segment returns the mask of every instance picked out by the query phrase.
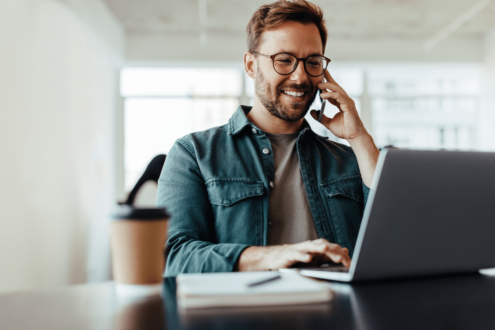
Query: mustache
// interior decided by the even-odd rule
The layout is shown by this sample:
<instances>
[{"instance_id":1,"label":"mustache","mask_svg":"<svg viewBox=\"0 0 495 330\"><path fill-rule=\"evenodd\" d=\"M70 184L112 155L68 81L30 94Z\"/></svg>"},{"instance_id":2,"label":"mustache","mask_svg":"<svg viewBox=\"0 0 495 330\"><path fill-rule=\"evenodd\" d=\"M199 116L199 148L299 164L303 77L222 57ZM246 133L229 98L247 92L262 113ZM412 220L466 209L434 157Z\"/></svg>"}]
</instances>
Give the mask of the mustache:
<instances>
[{"instance_id":1,"label":"mustache","mask_svg":"<svg viewBox=\"0 0 495 330\"><path fill-rule=\"evenodd\" d=\"M303 84L294 84L296 83L288 85L278 87L277 90L278 92L282 92L284 90L289 89L305 91L309 91L313 90L310 85L305 83Z\"/></svg>"}]
</instances>

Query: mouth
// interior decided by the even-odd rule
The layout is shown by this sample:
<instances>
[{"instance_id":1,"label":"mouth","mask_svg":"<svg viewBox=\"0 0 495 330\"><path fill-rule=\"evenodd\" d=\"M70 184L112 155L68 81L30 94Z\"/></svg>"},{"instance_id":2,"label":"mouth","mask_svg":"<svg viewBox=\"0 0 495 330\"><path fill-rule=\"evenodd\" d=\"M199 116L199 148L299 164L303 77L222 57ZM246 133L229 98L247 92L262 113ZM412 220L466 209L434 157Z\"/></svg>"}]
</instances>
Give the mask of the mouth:
<instances>
[{"instance_id":1,"label":"mouth","mask_svg":"<svg viewBox=\"0 0 495 330\"><path fill-rule=\"evenodd\" d=\"M296 91L282 90L281 92L286 95L295 99L300 99L307 95L309 93L306 91Z\"/></svg>"}]
</instances>

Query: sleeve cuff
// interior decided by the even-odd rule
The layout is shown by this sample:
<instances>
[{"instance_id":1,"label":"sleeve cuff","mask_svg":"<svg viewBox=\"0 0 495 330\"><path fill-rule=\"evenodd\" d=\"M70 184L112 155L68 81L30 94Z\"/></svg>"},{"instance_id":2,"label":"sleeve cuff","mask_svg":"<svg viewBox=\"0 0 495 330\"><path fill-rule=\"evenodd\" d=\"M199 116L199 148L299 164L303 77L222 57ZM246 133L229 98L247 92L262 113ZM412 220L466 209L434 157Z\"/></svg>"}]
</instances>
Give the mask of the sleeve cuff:
<instances>
[{"instance_id":1,"label":"sleeve cuff","mask_svg":"<svg viewBox=\"0 0 495 330\"><path fill-rule=\"evenodd\" d=\"M365 182L362 182L362 186L364 198L364 205L366 206L368 198L370 192L370 188L367 187L364 183Z\"/></svg>"}]
</instances>

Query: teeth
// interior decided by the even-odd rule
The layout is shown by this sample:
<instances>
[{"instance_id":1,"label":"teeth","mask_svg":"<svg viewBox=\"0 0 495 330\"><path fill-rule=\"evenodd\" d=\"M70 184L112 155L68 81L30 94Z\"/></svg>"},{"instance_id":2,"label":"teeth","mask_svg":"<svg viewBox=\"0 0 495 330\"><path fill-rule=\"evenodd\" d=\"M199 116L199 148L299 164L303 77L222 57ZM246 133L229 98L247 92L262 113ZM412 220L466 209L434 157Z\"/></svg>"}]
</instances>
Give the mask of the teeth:
<instances>
[{"instance_id":1,"label":"teeth","mask_svg":"<svg viewBox=\"0 0 495 330\"><path fill-rule=\"evenodd\" d=\"M294 97L300 97L304 95L304 92L296 92L286 91L282 91L286 94Z\"/></svg>"}]
</instances>

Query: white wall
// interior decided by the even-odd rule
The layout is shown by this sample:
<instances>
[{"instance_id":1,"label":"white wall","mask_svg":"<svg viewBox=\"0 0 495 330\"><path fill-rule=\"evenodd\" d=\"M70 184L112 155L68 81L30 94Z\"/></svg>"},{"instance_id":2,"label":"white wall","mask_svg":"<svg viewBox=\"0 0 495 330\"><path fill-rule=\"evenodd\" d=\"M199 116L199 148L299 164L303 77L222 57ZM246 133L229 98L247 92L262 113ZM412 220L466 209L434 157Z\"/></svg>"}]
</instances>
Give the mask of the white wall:
<instances>
[{"instance_id":1,"label":"white wall","mask_svg":"<svg viewBox=\"0 0 495 330\"><path fill-rule=\"evenodd\" d=\"M478 143L481 149L489 151L495 151L495 28L486 34L484 41L484 58L482 72L481 71L482 80L481 89L482 87L478 137Z\"/></svg>"},{"instance_id":2,"label":"white wall","mask_svg":"<svg viewBox=\"0 0 495 330\"><path fill-rule=\"evenodd\" d=\"M0 292L84 282L108 277L108 255L104 247L99 251L107 236L105 224L110 207L115 202L114 153L114 117L121 103L118 97L118 77L124 44L124 34L119 24L99 0L0 0Z\"/></svg>"}]
</instances>

